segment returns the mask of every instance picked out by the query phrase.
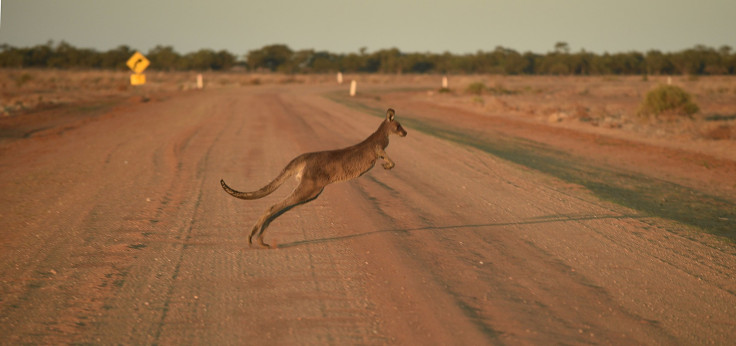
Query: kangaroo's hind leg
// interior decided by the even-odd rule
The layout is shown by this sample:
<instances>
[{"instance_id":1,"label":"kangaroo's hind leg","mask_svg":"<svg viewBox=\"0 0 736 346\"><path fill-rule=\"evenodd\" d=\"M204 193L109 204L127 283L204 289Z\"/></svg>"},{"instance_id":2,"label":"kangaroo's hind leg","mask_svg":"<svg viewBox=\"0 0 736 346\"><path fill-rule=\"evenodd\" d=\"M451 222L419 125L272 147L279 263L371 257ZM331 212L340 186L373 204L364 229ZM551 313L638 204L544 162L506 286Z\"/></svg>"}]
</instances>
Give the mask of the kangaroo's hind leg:
<instances>
[{"instance_id":1,"label":"kangaroo's hind leg","mask_svg":"<svg viewBox=\"0 0 736 346\"><path fill-rule=\"evenodd\" d=\"M282 214L294 207L316 199L324 189L324 185L317 184L304 178L290 195L280 202L273 205L261 216L254 226L249 237L249 244L252 244L252 237L257 234L257 239L260 246L267 248L271 246L263 242L264 231L272 221Z\"/></svg>"}]
</instances>

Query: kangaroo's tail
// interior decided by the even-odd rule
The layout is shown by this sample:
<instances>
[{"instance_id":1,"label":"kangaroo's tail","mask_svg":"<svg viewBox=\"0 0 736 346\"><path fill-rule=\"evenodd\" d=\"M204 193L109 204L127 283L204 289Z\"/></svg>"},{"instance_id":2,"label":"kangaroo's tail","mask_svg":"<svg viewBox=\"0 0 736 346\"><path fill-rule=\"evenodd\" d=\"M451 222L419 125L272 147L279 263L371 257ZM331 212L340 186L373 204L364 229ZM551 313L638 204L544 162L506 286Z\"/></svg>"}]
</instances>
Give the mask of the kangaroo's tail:
<instances>
[{"instance_id":1,"label":"kangaroo's tail","mask_svg":"<svg viewBox=\"0 0 736 346\"><path fill-rule=\"evenodd\" d=\"M268 184L257 191L247 192L243 192L235 190L230 187L221 179L220 183L223 189L228 193L234 197L248 200L261 198L270 194L283 184L286 180L297 173L299 167L296 167L295 162L291 162L277 177Z\"/></svg>"}]
</instances>

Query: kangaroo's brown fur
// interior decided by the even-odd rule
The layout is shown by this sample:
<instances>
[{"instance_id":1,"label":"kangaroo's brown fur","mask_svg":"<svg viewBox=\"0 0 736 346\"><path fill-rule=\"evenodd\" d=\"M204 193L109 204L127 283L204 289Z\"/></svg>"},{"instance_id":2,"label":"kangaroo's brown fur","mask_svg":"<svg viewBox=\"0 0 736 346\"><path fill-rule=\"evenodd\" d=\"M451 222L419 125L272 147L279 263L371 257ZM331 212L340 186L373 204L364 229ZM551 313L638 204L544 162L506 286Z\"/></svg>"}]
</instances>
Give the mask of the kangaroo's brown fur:
<instances>
[{"instance_id":1,"label":"kangaroo's brown fur","mask_svg":"<svg viewBox=\"0 0 736 346\"><path fill-rule=\"evenodd\" d=\"M363 141L353 146L337 150L306 153L295 158L290 162L286 166L276 178L261 189L251 192L242 192L232 189L221 179L221 185L224 190L234 197L242 199L258 199L271 193L292 176L296 176L298 184L292 193L282 201L271 206L267 211L263 213L254 226L249 237L249 244L252 244L252 237L257 234L258 242L262 247L271 247L263 241L264 231L274 219L294 207L316 199L328 184L341 181L345 181L359 177L372 168L378 158L384 159L383 168L389 170L396 165L386 154L385 149L389 143L389 134L396 134L403 137L408 134L394 117L395 110L388 108L386 118L375 132Z\"/></svg>"}]
</instances>

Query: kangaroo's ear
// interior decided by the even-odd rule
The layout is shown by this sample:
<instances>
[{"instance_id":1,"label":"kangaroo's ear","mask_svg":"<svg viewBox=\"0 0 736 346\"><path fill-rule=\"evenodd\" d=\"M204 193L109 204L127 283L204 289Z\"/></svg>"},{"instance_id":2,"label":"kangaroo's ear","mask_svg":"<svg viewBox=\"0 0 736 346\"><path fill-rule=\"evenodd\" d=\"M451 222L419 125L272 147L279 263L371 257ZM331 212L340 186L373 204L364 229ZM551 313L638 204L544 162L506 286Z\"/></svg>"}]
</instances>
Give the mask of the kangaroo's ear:
<instances>
[{"instance_id":1,"label":"kangaroo's ear","mask_svg":"<svg viewBox=\"0 0 736 346\"><path fill-rule=\"evenodd\" d=\"M392 121L394 120L395 112L392 108L387 109L386 118L388 121Z\"/></svg>"}]
</instances>

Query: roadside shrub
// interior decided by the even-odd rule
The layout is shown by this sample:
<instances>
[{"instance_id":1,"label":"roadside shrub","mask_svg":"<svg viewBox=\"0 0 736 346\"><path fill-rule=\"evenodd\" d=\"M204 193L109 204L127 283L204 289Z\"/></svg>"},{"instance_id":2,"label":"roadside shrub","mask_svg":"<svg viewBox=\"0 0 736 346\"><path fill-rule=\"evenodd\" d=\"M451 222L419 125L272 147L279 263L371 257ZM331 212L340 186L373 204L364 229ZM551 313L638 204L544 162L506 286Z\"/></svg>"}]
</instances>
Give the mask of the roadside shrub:
<instances>
[{"instance_id":1,"label":"roadside shrub","mask_svg":"<svg viewBox=\"0 0 736 346\"><path fill-rule=\"evenodd\" d=\"M664 114L669 114L677 116L690 116L698 112L699 108L692 100L691 95L679 87L671 85L662 85L647 93L640 106L639 115L643 117L658 117Z\"/></svg>"},{"instance_id":2,"label":"roadside shrub","mask_svg":"<svg viewBox=\"0 0 736 346\"><path fill-rule=\"evenodd\" d=\"M466 88L466 92L477 95L481 95L487 88L483 82L475 82L471 84Z\"/></svg>"},{"instance_id":3,"label":"roadside shrub","mask_svg":"<svg viewBox=\"0 0 736 346\"><path fill-rule=\"evenodd\" d=\"M21 87L25 84L33 79L33 76L28 73L24 73L15 79L15 82L17 87Z\"/></svg>"}]
</instances>

